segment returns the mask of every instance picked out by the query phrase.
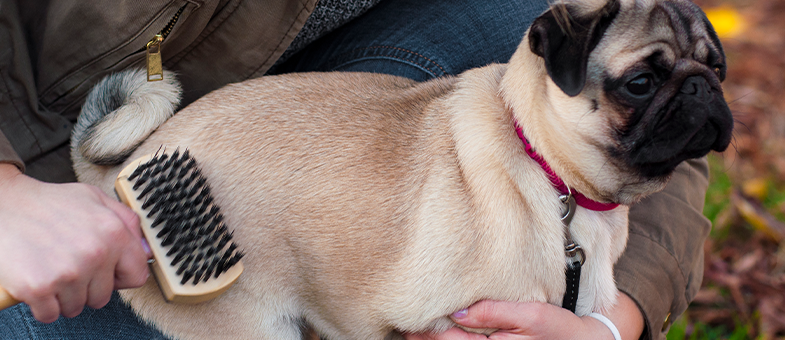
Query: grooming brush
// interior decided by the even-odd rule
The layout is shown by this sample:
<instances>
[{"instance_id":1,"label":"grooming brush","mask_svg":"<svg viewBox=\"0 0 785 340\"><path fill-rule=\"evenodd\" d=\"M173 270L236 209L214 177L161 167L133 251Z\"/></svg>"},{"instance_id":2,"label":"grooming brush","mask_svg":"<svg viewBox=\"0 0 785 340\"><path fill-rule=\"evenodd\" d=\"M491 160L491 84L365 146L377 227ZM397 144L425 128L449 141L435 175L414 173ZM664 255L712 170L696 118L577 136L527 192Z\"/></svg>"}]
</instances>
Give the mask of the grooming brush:
<instances>
[{"instance_id":1,"label":"grooming brush","mask_svg":"<svg viewBox=\"0 0 785 340\"><path fill-rule=\"evenodd\" d=\"M232 240L232 233L227 228L219 208L214 202L205 179L187 150L181 154L176 150L170 155L164 153L144 156L132 162L121 171L115 183L115 190L121 201L127 205L139 215L143 233L150 246L154 260L151 264L151 269L167 301L181 303L197 303L211 299L221 294L232 285L243 271L241 260L243 254Z\"/></svg>"},{"instance_id":2,"label":"grooming brush","mask_svg":"<svg viewBox=\"0 0 785 340\"><path fill-rule=\"evenodd\" d=\"M127 205L139 215L143 233L149 244L154 258L151 264L151 269L167 301L181 303L196 303L206 301L218 296L231 286L243 271L242 258L243 254L232 240L232 234L225 225L223 216L214 202L207 184L187 150L181 154L176 150L170 155L164 153L144 156L132 162L121 171L115 183L115 190L121 201ZM0 311L19 303L0 286Z\"/></svg>"}]
</instances>

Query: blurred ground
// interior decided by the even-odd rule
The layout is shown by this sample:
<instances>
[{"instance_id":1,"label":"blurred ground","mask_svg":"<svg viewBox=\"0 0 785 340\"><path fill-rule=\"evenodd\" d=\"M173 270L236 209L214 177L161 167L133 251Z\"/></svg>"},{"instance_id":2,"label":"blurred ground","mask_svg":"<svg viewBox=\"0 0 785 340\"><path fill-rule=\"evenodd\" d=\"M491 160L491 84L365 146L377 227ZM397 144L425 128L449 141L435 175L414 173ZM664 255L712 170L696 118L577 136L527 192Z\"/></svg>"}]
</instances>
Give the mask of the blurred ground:
<instances>
[{"instance_id":1,"label":"blurred ground","mask_svg":"<svg viewBox=\"0 0 785 340\"><path fill-rule=\"evenodd\" d=\"M785 0L695 0L706 12L721 37L728 60L729 70L723 87L736 121L733 146L724 153L711 155L712 180L704 212L714 223L714 229L705 246L705 270L703 287L685 315L671 329L668 339L785 339L785 247L781 246L785 233L785 126Z\"/></svg>"}]
</instances>

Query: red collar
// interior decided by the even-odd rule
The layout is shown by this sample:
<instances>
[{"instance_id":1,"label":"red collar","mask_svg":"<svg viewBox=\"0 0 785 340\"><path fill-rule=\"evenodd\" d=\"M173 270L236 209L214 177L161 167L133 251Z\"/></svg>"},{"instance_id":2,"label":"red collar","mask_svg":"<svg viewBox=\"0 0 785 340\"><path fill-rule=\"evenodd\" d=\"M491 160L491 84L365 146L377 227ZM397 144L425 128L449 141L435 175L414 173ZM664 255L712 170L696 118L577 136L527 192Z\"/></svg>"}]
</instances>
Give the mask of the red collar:
<instances>
[{"instance_id":1,"label":"red collar","mask_svg":"<svg viewBox=\"0 0 785 340\"><path fill-rule=\"evenodd\" d=\"M538 154L536 152L525 137L524 137L522 129L516 121L515 124L516 132L523 143L527 154L541 166L548 176L555 188L562 194L567 194L569 191L562 179L553 171L545 160ZM578 205L590 210L599 211L607 211L616 208L620 204L612 203L601 203L588 198L579 192L573 191L572 193Z\"/></svg>"}]
</instances>

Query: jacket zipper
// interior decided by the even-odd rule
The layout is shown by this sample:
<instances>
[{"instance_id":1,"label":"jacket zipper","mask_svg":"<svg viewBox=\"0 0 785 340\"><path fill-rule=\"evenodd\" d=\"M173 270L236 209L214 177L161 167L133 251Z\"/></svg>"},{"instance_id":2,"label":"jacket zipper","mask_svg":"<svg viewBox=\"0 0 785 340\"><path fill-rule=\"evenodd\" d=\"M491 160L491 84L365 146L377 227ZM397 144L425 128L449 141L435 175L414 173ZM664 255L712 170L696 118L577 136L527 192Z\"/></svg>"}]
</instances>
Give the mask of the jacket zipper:
<instances>
[{"instance_id":1,"label":"jacket zipper","mask_svg":"<svg viewBox=\"0 0 785 340\"><path fill-rule=\"evenodd\" d=\"M158 81L163 80L163 70L161 52L161 45L166 38L171 32L187 5L187 4L181 7L170 20L165 27L150 40L145 46L146 54L147 76L147 81Z\"/></svg>"}]
</instances>

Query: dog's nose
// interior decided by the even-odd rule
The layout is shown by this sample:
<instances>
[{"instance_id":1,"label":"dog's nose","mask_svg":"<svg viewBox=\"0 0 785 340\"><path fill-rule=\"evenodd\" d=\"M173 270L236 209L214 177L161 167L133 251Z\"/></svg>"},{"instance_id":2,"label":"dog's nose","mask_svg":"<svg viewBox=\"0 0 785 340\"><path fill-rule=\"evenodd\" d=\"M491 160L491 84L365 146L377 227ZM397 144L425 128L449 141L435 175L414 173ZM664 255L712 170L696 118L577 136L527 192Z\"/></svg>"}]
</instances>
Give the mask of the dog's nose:
<instances>
[{"instance_id":1,"label":"dog's nose","mask_svg":"<svg viewBox=\"0 0 785 340\"><path fill-rule=\"evenodd\" d=\"M681 93L689 95L693 95L703 100L710 100L712 96L711 95L711 87L708 82L704 77L700 76L690 76L684 81L680 90Z\"/></svg>"},{"instance_id":2,"label":"dog's nose","mask_svg":"<svg viewBox=\"0 0 785 340\"><path fill-rule=\"evenodd\" d=\"M711 149L721 152L727 148L731 140L732 134L733 121L732 114L722 98L721 92L713 92L708 80L704 76L698 75L694 75L686 78L682 84L680 93L687 96L704 109L693 108L692 113L693 117L706 114L707 124L702 124L701 132L695 135L702 137L703 142L696 142L702 138L695 139L696 145L704 146L711 142Z\"/></svg>"}]
</instances>

